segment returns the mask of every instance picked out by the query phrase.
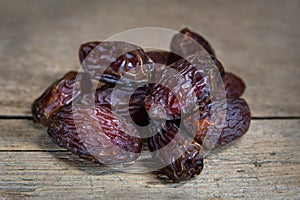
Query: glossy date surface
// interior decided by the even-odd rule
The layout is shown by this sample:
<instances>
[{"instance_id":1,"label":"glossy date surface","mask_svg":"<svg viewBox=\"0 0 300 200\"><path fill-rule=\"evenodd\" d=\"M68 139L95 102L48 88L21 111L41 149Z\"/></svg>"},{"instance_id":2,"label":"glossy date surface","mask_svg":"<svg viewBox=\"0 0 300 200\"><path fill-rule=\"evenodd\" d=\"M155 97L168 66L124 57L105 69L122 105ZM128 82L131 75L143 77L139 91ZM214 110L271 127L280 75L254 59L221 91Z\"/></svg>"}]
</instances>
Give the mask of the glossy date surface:
<instances>
[{"instance_id":1,"label":"glossy date surface","mask_svg":"<svg viewBox=\"0 0 300 200\"><path fill-rule=\"evenodd\" d=\"M119 41L104 41L106 42L101 42L93 48L86 48L86 51L80 49L81 54L86 55L82 63L83 69L89 74L91 78L108 83L115 83L122 78L129 80L140 82L147 82L149 77L151 76L151 72L147 71L147 65L150 66L153 62L146 54L142 48L137 46L133 44L128 43ZM92 47L98 42L93 42L90 44L88 43L82 46Z\"/></svg>"},{"instance_id":2,"label":"glossy date surface","mask_svg":"<svg viewBox=\"0 0 300 200\"><path fill-rule=\"evenodd\" d=\"M56 81L50 86L46 90L42 95L33 102L32 107L32 114L34 121L42 124L47 127L49 120L50 116L58 109L63 106L69 104L73 101L79 98L83 95L87 93L91 93L92 89L92 84L87 74L84 73L71 71L66 74L60 79Z\"/></svg>"},{"instance_id":3,"label":"glossy date surface","mask_svg":"<svg viewBox=\"0 0 300 200\"><path fill-rule=\"evenodd\" d=\"M155 162L164 166L161 171L171 179L176 182L188 180L200 174L203 168L203 153L201 145L187 136L181 129L178 121L167 121L163 128L157 131L157 133L148 139L148 143L149 149L153 158Z\"/></svg>"},{"instance_id":4,"label":"glossy date surface","mask_svg":"<svg viewBox=\"0 0 300 200\"><path fill-rule=\"evenodd\" d=\"M111 112L111 110L103 106L96 105L93 107L88 107L80 105L74 106L70 105L63 107L53 114L50 120L48 131L50 138L56 143L62 147L66 148L81 157L90 159L107 165L124 163L128 163L136 160L139 155L140 155L142 146L142 141L137 130L123 118L116 114Z\"/></svg>"},{"instance_id":5,"label":"glossy date surface","mask_svg":"<svg viewBox=\"0 0 300 200\"><path fill-rule=\"evenodd\" d=\"M196 141L203 145L207 148L210 149L223 146L229 143L245 134L249 128L250 124L251 118L250 110L248 105L244 99L236 98L234 99L228 99L221 101L215 101L208 104L202 112L197 112L183 120L184 126L188 129L189 133L193 133L193 137L195 137Z\"/></svg>"}]
</instances>

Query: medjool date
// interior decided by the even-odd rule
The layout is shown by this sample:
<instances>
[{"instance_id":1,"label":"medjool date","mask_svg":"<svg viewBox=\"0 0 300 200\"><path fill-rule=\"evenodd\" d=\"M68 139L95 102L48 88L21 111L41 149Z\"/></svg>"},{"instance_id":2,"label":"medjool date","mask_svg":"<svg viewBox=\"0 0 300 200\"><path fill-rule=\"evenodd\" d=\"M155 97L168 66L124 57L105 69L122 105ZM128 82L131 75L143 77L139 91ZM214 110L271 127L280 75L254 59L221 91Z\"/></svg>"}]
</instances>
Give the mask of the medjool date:
<instances>
[{"instance_id":1,"label":"medjool date","mask_svg":"<svg viewBox=\"0 0 300 200\"><path fill-rule=\"evenodd\" d=\"M203 168L203 153L201 145L195 141L190 139L180 128L179 124L177 119L177 121L167 121L164 127L161 129L153 136L148 139L148 143L149 149L154 160L158 166L162 166L164 167L160 170L171 179L177 182L188 180L200 174Z\"/></svg>"},{"instance_id":2,"label":"medjool date","mask_svg":"<svg viewBox=\"0 0 300 200\"><path fill-rule=\"evenodd\" d=\"M147 71L147 66L153 64L152 60L147 56L143 49L135 45L129 43L117 41L105 41L100 43L92 49L84 59L82 63L83 69L89 74L91 78L109 83L116 83L121 77L130 80L138 82L147 82L152 72ZM91 44L96 44L95 42Z\"/></svg>"},{"instance_id":3,"label":"medjool date","mask_svg":"<svg viewBox=\"0 0 300 200\"><path fill-rule=\"evenodd\" d=\"M93 42L88 42L80 45L79 50L79 59L81 64L82 64L84 60L93 49L101 43L100 41L91 41Z\"/></svg>"},{"instance_id":4,"label":"medjool date","mask_svg":"<svg viewBox=\"0 0 300 200\"><path fill-rule=\"evenodd\" d=\"M209 103L203 111L199 113L197 112L183 120L184 125L189 131L189 133L193 133L197 142L210 149L222 146L240 137L246 133L249 128L251 119L250 110L245 100L243 99L236 98L234 99L229 99L221 101L216 101Z\"/></svg>"},{"instance_id":5,"label":"medjool date","mask_svg":"<svg viewBox=\"0 0 300 200\"><path fill-rule=\"evenodd\" d=\"M135 123L139 126L145 126L149 124L149 117L145 109L144 104L144 99L148 92L148 88L147 85L134 89L128 86L122 86L115 88L114 85L107 84L100 87L96 90L96 104L100 105L105 106L111 109L113 108L116 109L117 113L125 118L130 116ZM112 100L112 94L115 89L115 91L113 98Z\"/></svg>"},{"instance_id":6,"label":"medjool date","mask_svg":"<svg viewBox=\"0 0 300 200\"><path fill-rule=\"evenodd\" d=\"M92 92L92 84L90 80L88 75L84 73L71 71L69 72L60 79L56 81L49 87L47 89L42 95L33 102L32 107L32 114L34 121L42 124L47 127L50 116L58 109L64 105L67 105L84 94Z\"/></svg>"},{"instance_id":7,"label":"medjool date","mask_svg":"<svg viewBox=\"0 0 300 200\"><path fill-rule=\"evenodd\" d=\"M226 72L223 79L225 89L226 93L226 97L229 98L237 98L241 96L245 90L245 84L241 78L237 76L232 73Z\"/></svg>"},{"instance_id":8,"label":"medjool date","mask_svg":"<svg viewBox=\"0 0 300 200\"><path fill-rule=\"evenodd\" d=\"M215 87L211 76L209 70L210 67L208 62L211 61L198 62L198 55L192 55L188 60L182 59L174 63L161 74L161 77L157 84L155 84L152 90L145 100L145 107L151 117L158 118L164 118L170 120L181 118L181 114L186 115L192 112L199 107L203 107L211 98L211 92ZM195 62L193 64L189 61Z\"/></svg>"},{"instance_id":9,"label":"medjool date","mask_svg":"<svg viewBox=\"0 0 300 200\"><path fill-rule=\"evenodd\" d=\"M193 54L197 52L202 51L201 47L203 47L203 50L207 51L208 54L214 57L216 57L215 53L212 47L211 46L203 37L187 28L183 28L178 34L174 35L171 42L171 51L176 53L177 54L185 57Z\"/></svg>"},{"instance_id":10,"label":"medjool date","mask_svg":"<svg viewBox=\"0 0 300 200\"><path fill-rule=\"evenodd\" d=\"M63 107L56 112L51 117L48 129L48 133L53 141L62 147L66 148L81 157L90 159L94 161L96 160L101 163L109 165L113 164L128 163L137 159L141 152L142 142L137 130L122 117L114 113L109 109L103 106L96 105L92 107L88 107L80 105L73 106L69 105L64 107Z\"/></svg>"}]
</instances>

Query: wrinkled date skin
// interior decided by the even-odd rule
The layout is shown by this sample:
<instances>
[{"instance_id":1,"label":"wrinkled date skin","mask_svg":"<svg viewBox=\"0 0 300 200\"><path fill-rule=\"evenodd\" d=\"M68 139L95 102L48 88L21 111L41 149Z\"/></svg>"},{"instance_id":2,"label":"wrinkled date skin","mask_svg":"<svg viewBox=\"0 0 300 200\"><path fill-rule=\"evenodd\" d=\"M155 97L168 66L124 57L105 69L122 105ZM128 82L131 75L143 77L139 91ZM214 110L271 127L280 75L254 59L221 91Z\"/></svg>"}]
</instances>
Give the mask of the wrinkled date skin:
<instances>
[{"instance_id":1,"label":"wrinkled date skin","mask_svg":"<svg viewBox=\"0 0 300 200\"><path fill-rule=\"evenodd\" d=\"M245 84L241 78L237 76L232 73L226 72L223 78L224 85L226 92L226 97L229 98L237 98L241 96L244 92L246 87Z\"/></svg>"},{"instance_id":2,"label":"wrinkled date skin","mask_svg":"<svg viewBox=\"0 0 300 200\"><path fill-rule=\"evenodd\" d=\"M169 65L177 61L182 58L180 56L172 52L164 50L159 50L155 51L150 51L146 52L147 55L153 62L165 65Z\"/></svg>"},{"instance_id":3,"label":"wrinkled date skin","mask_svg":"<svg viewBox=\"0 0 300 200\"><path fill-rule=\"evenodd\" d=\"M251 116L249 107L244 99L236 98L234 99L229 99L221 101L215 101L207 105L204 111L199 113L195 113L187 118L183 120L184 125L188 130L189 133L195 133L195 139L201 144L210 149L219 147L223 146L240 137L246 133L250 126Z\"/></svg>"},{"instance_id":4,"label":"wrinkled date skin","mask_svg":"<svg viewBox=\"0 0 300 200\"><path fill-rule=\"evenodd\" d=\"M148 94L148 89L147 85L139 87L135 90L128 86L122 86L116 89L113 85L109 84L105 84L96 90L96 104L104 106L112 109L112 106L117 112L117 113L127 119L130 116L132 118L133 122L139 126L145 126L149 124L149 117L146 111L143 103L146 95ZM114 100L112 100L112 93L115 88L114 95Z\"/></svg>"},{"instance_id":5,"label":"wrinkled date skin","mask_svg":"<svg viewBox=\"0 0 300 200\"><path fill-rule=\"evenodd\" d=\"M146 109L151 117L160 119L161 118L171 120L180 118L181 114L185 115L192 112L199 107L204 106L206 102L210 100L210 92L209 88L206 83L206 78L204 78L200 72L200 70L195 67L185 59L182 59L170 65L171 71L170 70L163 72L159 82L153 88L149 95L145 99L145 105Z\"/></svg>"},{"instance_id":6,"label":"wrinkled date skin","mask_svg":"<svg viewBox=\"0 0 300 200\"><path fill-rule=\"evenodd\" d=\"M200 53L202 52L201 46L205 51L203 54L205 56L206 53L207 52L208 54L206 56L210 56L219 70L221 76L223 77L224 75L224 70L223 66L220 61L216 58L216 56L215 52L209 43L203 37L187 28L183 28L178 34L174 35L171 42L171 46L172 56L170 56L170 58L173 62L177 60L181 59L182 56L186 58L187 57L192 55L196 53Z\"/></svg>"},{"instance_id":7,"label":"wrinkled date skin","mask_svg":"<svg viewBox=\"0 0 300 200\"><path fill-rule=\"evenodd\" d=\"M101 43L100 41L90 41L92 42L88 42L80 45L79 50L79 58L81 64L82 62L83 64L84 60L93 49Z\"/></svg>"},{"instance_id":8,"label":"wrinkled date skin","mask_svg":"<svg viewBox=\"0 0 300 200\"><path fill-rule=\"evenodd\" d=\"M165 65L170 65L175 62L183 58L179 56L172 52L159 50L157 51L150 51L146 52L146 53L150 59L157 63ZM223 77L225 72L224 68L222 64L216 57L212 56L210 56L214 63L214 64L218 69L221 76L222 77ZM159 71L155 73L160 73L160 71Z\"/></svg>"},{"instance_id":9,"label":"wrinkled date skin","mask_svg":"<svg viewBox=\"0 0 300 200\"><path fill-rule=\"evenodd\" d=\"M77 132L76 126L74 121L73 116L72 106L68 105L69 106L64 106L62 107L51 116L47 132L52 141L61 147L67 149L73 153L85 159L90 160L94 162L98 162L96 158L92 155L83 143L80 137Z\"/></svg>"},{"instance_id":10,"label":"wrinkled date skin","mask_svg":"<svg viewBox=\"0 0 300 200\"><path fill-rule=\"evenodd\" d=\"M193 32L187 28L184 28L177 34L172 38L171 45L171 51L176 53L176 54L184 56L188 56L200 51L201 51L201 47L210 55L214 57L216 57L215 53L213 49L209 43L201 36L197 33Z\"/></svg>"},{"instance_id":11,"label":"wrinkled date skin","mask_svg":"<svg viewBox=\"0 0 300 200\"><path fill-rule=\"evenodd\" d=\"M117 114L113 113L107 107L95 105L94 107L88 107L80 105L73 107L70 105L61 108L51 117L48 129L48 133L53 141L62 147L66 148L81 157L90 159L94 161L96 160L101 163L109 165L113 164L128 163L137 159L141 152L142 145L142 141L136 129L123 118Z\"/></svg>"},{"instance_id":12,"label":"wrinkled date skin","mask_svg":"<svg viewBox=\"0 0 300 200\"><path fill-rule=\"evenodd\" d=\"M157 51L150 51L146 52L147 56L156 63L163 64L167 65L168 63L168 61L172 53L168 51L159 50Z\"/></svg>"},{"instance_id":13,"label":"wrinkled date skin","mask_svg":"<svg viewBox=\"0 0 300 200\"><path fill-rule=\"evenodd\" d=\"M156 163L166 166L161 169L162 173L166 175L171 179L176 182L188 180L200 174L203 168L203 164L202 149L201 145L196 142L192 140L191 141L187 140L188 136L183 133L178 124L178 121L167 121L164 127L160 130L153 136L148 139L148 146L152 156Z\"/></svg>"},{"instance_id":14,"label":"wrinkled date skin","mask_svg":"<svg viewBox=\"0 0 300 200\"><path fill-rule=\"evenodd\" d=\"M82 61L82 65L85 71L89 74L91 78L109 83L115 83L122 78L139 82L147 82L151 72L147 71L147 68L144 68L144 65L150 65L154 63L146 54L143 49L135 45L123 42L115 41L106 41L104 42L96 42L86 43L81 45L79 53L80 60Z\"/></svg>"},{"instance_id":15,"label":"wrinkled date skin","mask_svg":"<svg viewBox=\"0 0 300 200\"><path fill-rule=\"evenodd\" d=\"M47 127L49 121L49 117L58 109L64 105L68 105L74 100L82 96L83 94L90 93L92 89L92 84L87 74L78 72L71 71L67 73L64 77L56 81L37 99L33 102L32 107L32 114L34 121L42 124Z\"/></svg>"}]
</instances>

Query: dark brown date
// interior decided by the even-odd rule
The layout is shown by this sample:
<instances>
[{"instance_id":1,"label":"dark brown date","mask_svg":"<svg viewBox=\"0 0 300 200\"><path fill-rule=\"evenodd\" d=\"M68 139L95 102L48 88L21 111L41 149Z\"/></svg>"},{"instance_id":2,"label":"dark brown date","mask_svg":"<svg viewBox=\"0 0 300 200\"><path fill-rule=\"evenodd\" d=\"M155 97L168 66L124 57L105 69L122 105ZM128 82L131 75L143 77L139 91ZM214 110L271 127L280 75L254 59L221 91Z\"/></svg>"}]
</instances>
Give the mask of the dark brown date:
<instances>
[{"instance_id":1,"label":"dark brown date","mask_svg":"<svg viewBox=\"0 0 300 200\"><path fill-rule=\"evenodd\" d=\"M88 42L80 45L79 50L79 57L80 63L83 63L84 60L93 49L101 43L100 41L91 41L93 42Z\"/></svg>"},{"instance_id":2,"label":"dark brown date","mask_svg":"<svg viewBox=\"0 0 300 200\"><path fill-rule=\"evenodd\" d=\"M203 168L203 164L202 147L196 142L192 140L187 140L188 136L183 133L178 124L178 121L167 121L164 127L161 129L153 136L148 139L148 146L155 163L159 166L165 166L160 170L171 179L177 182L188 180L200 174Z\"/></svg>"},{"instance_id":3,"label":"dark brown date","mask_svg":"<svg viewBox=\"0 0 300 200\"><path fill-rule=\"evenodd\" d=\"M60 146L65 148L78 155L81 157L90 159L94 161L96 160L103 164L114 164L127 163L136 160L140 154L142 146L142 141L138 134L137 130L122 117L112 112L107 107L95 105L94 107L90 107L79 105L72 107L72 105L68 105L63 107L53 114L51 117L48 129L48 133L52 140Z\"/></svg>"},{"instance_id":4,"label":"dark brown date","mask_svg":"<svg viewBox=\"0 0 300 200\"><path fill-rule=\"evenodd\" d=\"M150 51L146 52L147 56L156 63L167 65L169 65L179 60L181 57L172 52L168 51L158 50L156 51Z\"/></svg>"},{"instance_id":5,"label":"dark brown date","mask_svg":"<svg viewBox=\"0 0 300 200\"><path fill-rule=\"evenodd\" d=\"M246 86L242 79L241 78L237 76L232 73L226 72L223 78L224 86L226 93L226 97L229 98L237 98L241 96L244 93Z\"/></svg>"},{"instance_id":6,"label":"dark brown date","mask_svg":"<svg viewBox=\"0 0 300 200\"><path fill-rule=\"evenodd\" d=\"M124 42L114 41L107 41L99 43L97 46L97 42L87 43L82 46L84 47L88 46L88 48L83 48L79 50L83 56L80 57L81 61L83 59L82 65L84 69L91 77L91 78L109 83L115 83L121 78L125 78L129 80L141 82L147 82L149 77L154 72L150 72L147 66L151 69L152 61L146 54L143 49L135 45ZM90 56L83 57L88 54Z\"/></svg>"},{"instance_id":7,"label":"dark brown date","mask_svg":"<svg viewBox=\"0 0 300 200\"><path fill-rule=\"evenodd\" d=\"M203 37L187 28L184 28L177 34L172 38L171 45L172 56L168 56L172 59L172 63L173 62L182 58L180 57L185 57L185 58L196 53L201 53L202 51L201 46L210 55L206 55L206 56L210 56L214 63L218 69L222 78L224 75L224 70L223 66L219 60L217 59L214 51L210 44Z\"/></svg>"},{"instance_id":8,"label":"dark brown date","mask_svg":"<svg viewBox=\"0 0 300 200\"><path fill-rule=\"evenodd\" d=\"M177 34L172 38L171 45L171 51L175 53L184 57L192 55L197 52L201 51L201 46L210 55L214 57L216 57L213 49L211 46L203 37L187 28L184 28Z\"/></svg>"},{"instance_id":9,"label":"dark brown date","mask_svg":"<svg viewBox=\"0 0 300 200\"><path fill-rule=\"evenodd\" d=\"M181 58L181 57L172 52L166 51L150 51L145 53L156 63L162 64L165 65L169 65L183 58ZM223 77L225 72L224 68L222 64L216 57L212 56L209 57L211 58L214 63L214 64L219 71L219 72L222 78ZM156 71L156 73L160 73L160 71Z\"/></svg>"},{"instance_id":10,"label":"dark brown date","mask_svg":"<svg viewBox=\"0 0 300 200\"><path fill-rule=\"evenodd\" d=\"M215 101L211 103L207 104L205 110L199 113L195 113L187 118L183 120L184 125L190 134L194 135L196 140L205 147L210 149L222 146L240 137L246 133L249 128L250 124L251 117L249 108L245 100L237 98L235 99L229 99L221 101Z\"/></svg>"},{"instance_id":11,"label":"dark brown date","mask_svg":"<svg viewBox=\"0 0 300 200\"><path fill-rule=\"evenodd\" d=\"M143 103L146 95L148 94L148 87L149 86L145 85L136 89L131 88L133 87L125 86L121 86L115 89L114 85L107 84L100 87L96 90L96 104L100 105L105 106L111 109L114 108L118 114L126 118L130 116L135 123L139 126L145 126L149 124L149 117L146 111ZM114 99L112 99L112 94L114 90Z\"/></svg>"},{"instance_id":12,"label":"dark brown date","mask_svg":"<svg viewBox=\"0 0 300 200\"><path fill-rule=\"evenodd\" d=\"M213 83L208 75L203 77L201 72L205 73L207 66L197 66L197 68L187 60L182 59L169 66L166 71L162 72L161 77L159 81L153 88L149 95L145 99L145 107L148 112L150 116L158 119L162 118L170 120L181 118L181 114L185 115L190 113L199 107L203 107L211 98L210 93L210 87L208 87L207 83Z\"/></svg>"},{"instance_id":13,"label":"dark brown date","mask_svg":"<svg viewBox=\"0 0 300 200\"><path fill-rule=\"evenodd\" d=\"M213 61L219 72L221 77L223 78L225 74L225 70L222 64L216 57L212 56L211 57L211 58Z\"/></svg>"},{"instance_id":14,"label":"dark brown date","mask_svg":"<svg viewBox=\"0 0 300 200\"><path fill-rule=\"evenodd\" d=\"M42 124L46 127L48 125L49 117L58 109L62 106L69 104L84 94L92 92L92 85L88 75L84 73L76 72L72 71L69 72L60 79L56 81L38 98L33 102L32 107L32 114L34 121Z\"/></svg>"},{"instance_id":15,"label":"dark brown date","mask_svg":"<svg viewBox=\"0 0 300 200\"><path fill-rule=\"evenodd\" d=\"M150 51L146 52L147 56L151 59L156 63L163 64L167 65L168 63L169 57L171 56L171 52L167 51L159 50L157 51Z\"/></svg>"}]
</instances>

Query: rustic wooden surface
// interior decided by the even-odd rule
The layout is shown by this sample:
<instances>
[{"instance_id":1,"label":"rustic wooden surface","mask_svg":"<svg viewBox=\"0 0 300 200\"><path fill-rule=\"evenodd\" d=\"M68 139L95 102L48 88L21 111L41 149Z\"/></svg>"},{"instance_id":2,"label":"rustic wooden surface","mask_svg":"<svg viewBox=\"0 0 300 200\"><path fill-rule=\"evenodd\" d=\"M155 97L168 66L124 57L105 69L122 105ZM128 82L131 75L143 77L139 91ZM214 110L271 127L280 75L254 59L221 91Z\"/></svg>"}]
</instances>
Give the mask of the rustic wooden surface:
<instances>
[{"instance_id":1,"label":"rustic wooden surface","mask_svg":"<svg viewBox=\"0 0 300 200\"><path fill-rule=\"evenodd\" d=\"M0 199L66 199L140 199L216 199L243 198L256 199L300 199L300 89L299 84L300 72L300 42L299 37L300 1L240 1L236 0L222 1L148 1L99 1L59 0L49 1L27 0L0 0L0 139ZM70 70L77 70L79 66L77 55L77 48L82 43L91 40L101 40L127 29L146 26L156 26L177 30L186 26L204 35L210 41L227 70L240 75L247 83L247 90L243 97L249 102L253 118L250 130L244 137L219 151L213 152L205 161L205 167L201 175L188 183L176 184L160 179L154 174L130 174L121 172L84 161L53 144L46 134L46 129L27 119L30 115L30 104L50 83Z\"/></svg>"}]
</instances>

